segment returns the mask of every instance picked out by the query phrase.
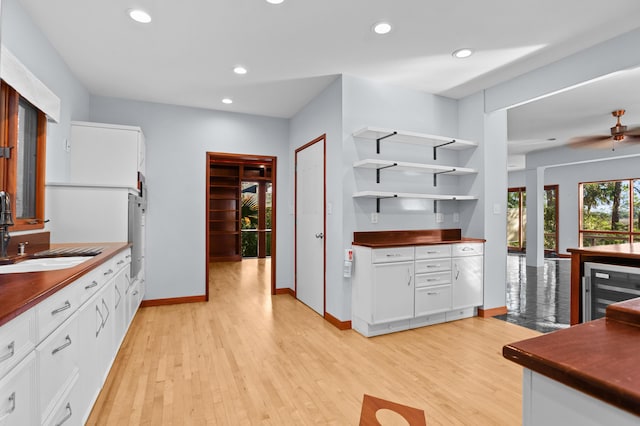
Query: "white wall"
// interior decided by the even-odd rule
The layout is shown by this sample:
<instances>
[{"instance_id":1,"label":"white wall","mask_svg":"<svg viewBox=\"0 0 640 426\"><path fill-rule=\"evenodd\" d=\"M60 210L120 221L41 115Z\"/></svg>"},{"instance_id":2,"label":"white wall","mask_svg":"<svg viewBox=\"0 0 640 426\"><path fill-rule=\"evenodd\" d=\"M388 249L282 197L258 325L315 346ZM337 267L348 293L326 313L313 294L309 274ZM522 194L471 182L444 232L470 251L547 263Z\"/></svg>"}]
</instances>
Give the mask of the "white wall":
<instances>
[{"instance_id":1,"label":"white wall","mask_svg":"<svg viewBox=\"0 0 640 426\"><path fill-rule=\"evenodd\" d=\"M59 124L49 122L47 130L47 142L46 181L50 182L67 181L69 172L69 155L64 149L64 144L70 133L70 120L87 120L89 116L90 94L71 72L66 64L25 11L18 0L4 0L2 4L2 43L39 79L61 99L61 115Z\"/></svg>"},{"instance_id":2,"label":"white wall","mask_svg":"<svg viewBox=\"0 0 640 426\"><path fill-rule=\"evenodd\" d=\"M288 191L292 194L291 200L293 204L295 150L322 135L326 134L326 199L327 204L325 241L326 247L326 311L333 316L343 321L350 320L349 311L345 309L345 303L350 303L350 293L345 290L351 290L344 285L342 274L342 242L343 228L341 211L343 207L342 192L342 80L340 76L290 120L290 128L289 147L292 166L290 170ZM293 229L293 214L294 207L292 203L289 209L291 215L289 219L290 225Z\"/></svg>"},{"instance_id":3,"label":"white wall","mask_svg":"<svg viewBox=\"0 0 640 426\"><path fill-rule=\"evenodd\" d=\"M278 160L277 191L277 255L276 288L292 287L291 264L292 254L288 207L291 203L289 186L288 120L176 106L100 97L91 97L91 121L140 126L145 134L147 153L146 177L148 190L147 241L147 299L159 299L203 295L205 291L205 270L207 263L205 211L207 151L276 156Z\"/></svg>"}]
</instances>

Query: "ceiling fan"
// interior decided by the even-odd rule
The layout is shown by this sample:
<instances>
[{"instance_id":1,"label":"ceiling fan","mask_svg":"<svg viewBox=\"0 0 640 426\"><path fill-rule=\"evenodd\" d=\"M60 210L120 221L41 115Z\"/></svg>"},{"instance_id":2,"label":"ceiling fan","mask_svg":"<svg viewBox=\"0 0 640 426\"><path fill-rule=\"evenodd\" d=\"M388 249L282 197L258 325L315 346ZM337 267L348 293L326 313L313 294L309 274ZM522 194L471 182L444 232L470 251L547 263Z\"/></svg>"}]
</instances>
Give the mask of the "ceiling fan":
<instances>
[{"instance_id":1,"label":"ceiling fan","mask_svg":"<svg viewBox=\"0 0 640 426\"><path fill-rule=\"evenodd\" d=\"M621 141L640 142L640 127L629 128L621 123L621 118L625 113L625 109L612 111L612 115L617 118L616 124L610 128L610 135L600 135L577 137L570 139L568 143L570 146L579 148L584 147L606 148L610 145L612 150L615 150L615 142Z\"/></svg>"}]
</instances>

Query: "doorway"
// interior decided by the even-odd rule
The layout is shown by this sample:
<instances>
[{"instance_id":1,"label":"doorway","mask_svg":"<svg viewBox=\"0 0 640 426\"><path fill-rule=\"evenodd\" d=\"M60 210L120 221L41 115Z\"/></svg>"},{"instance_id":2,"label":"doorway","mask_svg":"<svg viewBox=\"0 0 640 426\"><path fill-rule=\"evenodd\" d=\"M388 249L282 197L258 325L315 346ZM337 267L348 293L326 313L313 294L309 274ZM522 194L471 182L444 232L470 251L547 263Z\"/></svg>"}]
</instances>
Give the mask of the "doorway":
<instances>
[{"instance_id":1,"label":"doorway","mask_svg":"<svg viewBox=\"0 0 640 426\"><path fill-rule=\"evenodd\" d=\"M209 283L209 262L241 262L245 256L262 259L270 257L271 294L275 294L276 248L276 189L277 157L269 156L207 152L206 163L206 259L206 278ZM206 299L210 298L207 285Z\"/></svg>"},{"instance_id":2,"label":"doorway","mask_svg":"<svg viewBox=\"0 0 640 426\"><path fill-rule=\"evenodd\" d=\"M325 215L326 207L326 160L326 135L323 135L295 150L295 290L296 298L324 317L326 310L326 219Z\"/></svg>"},{"instance_id":3,"label":"doorway","mask_svg":"<svg viewBox=\"0 0 640 426\"><path fill-rule=\"evenodd\" d=\"M508 188L507 235L508 251L512 251L526 252L526 187ZM558 185L546 185L544 188L543 207L544 239L544 249L546 253L558 253Z\"/></svg>"}]
</instances>

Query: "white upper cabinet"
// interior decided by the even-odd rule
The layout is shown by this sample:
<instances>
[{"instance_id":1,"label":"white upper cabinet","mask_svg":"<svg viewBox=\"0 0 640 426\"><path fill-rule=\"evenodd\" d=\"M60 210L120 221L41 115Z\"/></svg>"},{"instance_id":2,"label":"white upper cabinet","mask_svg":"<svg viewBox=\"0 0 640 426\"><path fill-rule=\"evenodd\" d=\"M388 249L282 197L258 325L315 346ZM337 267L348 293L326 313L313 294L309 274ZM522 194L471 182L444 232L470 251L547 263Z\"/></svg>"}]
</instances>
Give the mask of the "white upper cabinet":
<instances>
[{"instance_id":1,"label":"white upper cabinet","mask_svg":"<svg viewBox=\"0 0 640 426\"><path fill-rule=\"evenodd\" d=\"M119 186L138 188L138 171L144 176L145 168L145 140L141 129L137 127L85 122L71 122L70 180L74 183Z\"/></svg>"}]
</instances>

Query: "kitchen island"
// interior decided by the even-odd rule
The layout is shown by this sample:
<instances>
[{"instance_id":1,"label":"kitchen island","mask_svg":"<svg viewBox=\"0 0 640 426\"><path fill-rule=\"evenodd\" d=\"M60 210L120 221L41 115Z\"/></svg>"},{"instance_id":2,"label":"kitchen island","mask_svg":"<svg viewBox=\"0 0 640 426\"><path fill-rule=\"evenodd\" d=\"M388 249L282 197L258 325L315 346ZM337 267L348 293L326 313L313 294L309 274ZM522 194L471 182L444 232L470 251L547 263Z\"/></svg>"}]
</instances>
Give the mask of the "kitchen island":
<instances>
[{"instance_id":1,"label":"kitchen island","mask_svg":"<svg viewBox=\"0 0 640 426\"><path fill-rule=\"evenodd\" d=\"M632 244L623 244L578 248L569 248L568 250L571 254L571 284L570 299L570 325L579 324L582 320L582 278L584 274L584 262L593 262L625 266L631 266L640 267L640 243L634 243Z\"/></svg>"},{"instance_id":2,"label":"kitchen island","mask_svg":"<svg viewBox=\"0 0 640 426\"><path fill-rule=\"evenodd\" d=\"M640 298L609 305L606 310L606 317L530 339L506 345L503 349L503 356L525 368L523 378L523 425L553 424L610 425L640 425L640 367L637 362L640 351Z\"/></svg>"}]
</instances>

